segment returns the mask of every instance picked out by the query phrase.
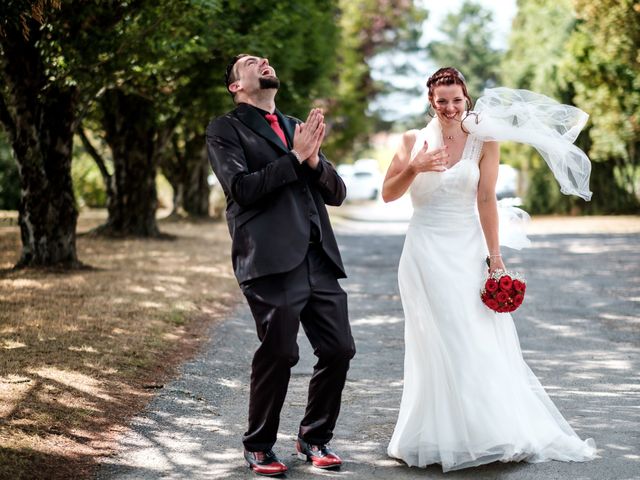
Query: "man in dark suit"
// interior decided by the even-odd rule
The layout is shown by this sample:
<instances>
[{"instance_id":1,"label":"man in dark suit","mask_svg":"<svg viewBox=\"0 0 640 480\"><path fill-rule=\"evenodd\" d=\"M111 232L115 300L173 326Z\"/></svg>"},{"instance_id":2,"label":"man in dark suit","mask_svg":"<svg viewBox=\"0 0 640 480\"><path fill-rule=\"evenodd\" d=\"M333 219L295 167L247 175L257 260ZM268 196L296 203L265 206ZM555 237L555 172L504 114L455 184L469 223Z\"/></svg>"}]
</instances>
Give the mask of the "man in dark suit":
<instances>
[{"instance_id":1,"label":"man in dark suit","mask_svg":"<svg viewBox=\"0 0 640 480\"><path fill-rule=\"evenodd\" d=\"M346 276L325 205L341 205L347 190L333 167L320 151L325 129L323 114L319 109L313 109L304 123L280 113L274 105L280 80L266 58L243 54L235 57L227 68L226 85L237 106L235 110L213 120L207 128L207 147L211 165L225 192L227 204L226 216L232 240L232 261L235 274L253 315L260 343L252 362L248 429L243 438L245 457L251 469L262 475L279 475L288 469L273 453L272 448L276 441L280 414L287 390L291 367L298 362L297 332L301 323L318 359L310 381L307 408L299 428L296 448L299 456L319 468L338 468L343 461L328 447L338 416L342 392L350 360L356 351L348 319L346 294L336 280Z\"/></svg>"}]
</instances>

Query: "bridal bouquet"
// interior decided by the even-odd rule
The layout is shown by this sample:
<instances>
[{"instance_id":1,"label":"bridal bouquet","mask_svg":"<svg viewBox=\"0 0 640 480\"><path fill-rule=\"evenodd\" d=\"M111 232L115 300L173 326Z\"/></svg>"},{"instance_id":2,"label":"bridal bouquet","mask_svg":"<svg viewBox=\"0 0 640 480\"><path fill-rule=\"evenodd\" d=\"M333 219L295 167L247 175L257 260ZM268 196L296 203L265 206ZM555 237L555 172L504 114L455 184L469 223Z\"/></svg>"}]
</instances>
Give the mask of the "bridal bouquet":
<instances>
[{"instance_id":1,"label":"bridal bouquet","mask_svg":"<svg viewBox=\"0 0 640 480\"><path fill-rule=\"evenodd\" d=\"M497 270L492 273L490 273L481 292L481 299L484 304L493 311L501 313L514 311L522 304L526 288L526 281L518 273L500 270Z\"/></svg>"}]
</instances>

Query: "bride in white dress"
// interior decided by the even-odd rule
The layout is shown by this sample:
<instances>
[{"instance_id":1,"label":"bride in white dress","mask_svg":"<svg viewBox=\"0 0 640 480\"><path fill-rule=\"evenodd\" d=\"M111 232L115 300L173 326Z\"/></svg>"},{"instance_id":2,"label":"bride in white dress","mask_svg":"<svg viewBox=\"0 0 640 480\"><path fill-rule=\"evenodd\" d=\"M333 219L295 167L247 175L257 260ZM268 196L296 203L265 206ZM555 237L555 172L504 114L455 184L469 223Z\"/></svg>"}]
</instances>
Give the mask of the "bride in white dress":
<instances>
[{"instance_id":1,"label":"bride in white dress","mask_svg":"<svg viewBox=\"0 0 640 480\"><path fill-rule=\"evenodd\" d=\"M497 205L495 191L499 160L499 144L485 139L509 139L523 141L540 147L565 192L591 198L588 190L589 160L572 143L586 120L586 114L566 105L559 125L556 121L547 136L556 137L554 146L535 145L541 128L508 133L516 122L512 112L521 98L513 100L513 95L529 94L546 104L536 112L548 114L550 99L525 91L493 89L501 94L484 105L487 114L471 117L460 128L470 101L462 75L452 67L438 70L428 81L429 99L437 114L424 130L407 132L388 170L383 187L383 197L386 202L397 199L409 189L414 209L399 266L398 279L405 319L404 388L397 422L387 453L413 467L439 463L445 471L480 465L496 461L585 461L594 458L596 449L593 440L581 440L562 416L523 359L513 321L509 314L492 312L481 302L479 292L488 274L484 258L490 256L490 270L505 269L500 252ZM481 131L491 123L495 126L507 108L502 127ZM528 120L518 122L532 126L531 107Z\"/></svg>"}]
</instances>

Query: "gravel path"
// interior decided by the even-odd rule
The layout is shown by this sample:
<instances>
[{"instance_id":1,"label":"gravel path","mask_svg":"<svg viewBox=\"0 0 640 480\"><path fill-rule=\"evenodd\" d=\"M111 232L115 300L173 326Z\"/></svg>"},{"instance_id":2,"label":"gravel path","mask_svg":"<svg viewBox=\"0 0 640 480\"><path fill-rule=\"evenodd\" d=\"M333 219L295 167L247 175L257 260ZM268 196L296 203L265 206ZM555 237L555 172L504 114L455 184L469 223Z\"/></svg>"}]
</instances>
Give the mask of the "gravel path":
<instances>
[{"instance_id":1,"label":"gravel path","mask_svg":"<svg viewBox=\"0 0 640 480\"><path fill-rule=\"evenodd\" d=\"M524 356L569 422L581 437L593 437L599 448L599 459L583 464L552 462L540 464L494 464L466 471L443 474L436 465L425 469L409 468L385 456L386 445L393 429L402 390L403 345L403 318L397 290L396 271L404 237L402 224L357 222L344 219L336 221L338 238L350 277L342 284L349 293L351 321L358 350L345 388L342 412L332 445L347 461L340 472L319 472L294 458L293 445L298 422L302 415L314 357L305 338L300 336L301 360L294 370L284 409L276 452L291 467L287 478L402 479L640 479L640 352L640 236L636 233L561 233L532 235L533 247L521 252L507 251L505 257L508 267L525 272L529 284L525 303L515 316ZM240 438L246 426L250 358L258 343L247 306L240 303L230 318L211 330L211 339L199 357L182 367L180 377L161 390L145 411L135 418L129 431L120 439L121 453L103 461L97 479L247 479L255 477L243 464Z\"/></svg>"}]
</instances>

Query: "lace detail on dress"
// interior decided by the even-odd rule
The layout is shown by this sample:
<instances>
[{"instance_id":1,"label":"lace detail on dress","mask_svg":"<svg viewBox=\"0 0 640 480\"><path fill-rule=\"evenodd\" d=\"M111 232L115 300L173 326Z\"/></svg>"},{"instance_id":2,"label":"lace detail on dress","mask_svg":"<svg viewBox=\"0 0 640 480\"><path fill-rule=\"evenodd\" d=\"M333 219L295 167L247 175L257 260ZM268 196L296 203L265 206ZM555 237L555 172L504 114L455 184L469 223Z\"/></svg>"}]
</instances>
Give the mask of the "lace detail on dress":
<instances>
[{"instance_id":1,"label":"lace detail on dress","mask_svg":"<svg viewBox=\"0 0 640 480\"><path fill-rule=\"evenodd\" d=\"M467 145L469 152L463 152L463 158L468 158L468 160L476 164L476 166L479 162L484 142L477 137L472 135L470 140Z\"/></svg>"}]
</instances>

